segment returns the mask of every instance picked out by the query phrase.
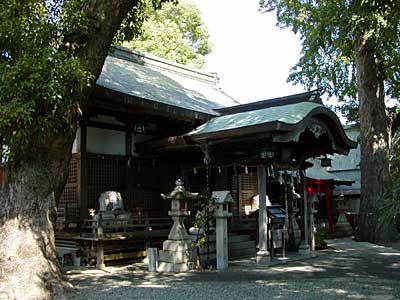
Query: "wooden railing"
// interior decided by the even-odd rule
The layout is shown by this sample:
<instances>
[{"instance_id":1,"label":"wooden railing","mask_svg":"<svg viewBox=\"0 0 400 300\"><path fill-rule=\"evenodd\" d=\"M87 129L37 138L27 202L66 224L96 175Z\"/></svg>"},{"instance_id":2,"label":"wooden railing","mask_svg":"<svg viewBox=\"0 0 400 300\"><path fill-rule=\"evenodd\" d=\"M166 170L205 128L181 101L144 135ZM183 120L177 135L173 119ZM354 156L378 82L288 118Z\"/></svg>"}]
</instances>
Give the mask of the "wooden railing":
<instances>
[{"instance_id":1,"label":"wooden railing","mask_svg":"<svg viewBox=\"0 0 400 300\"><path fill-rule=\"evenodd\" d=\"M101 217L98 219L85 219L81 228L81 236L91 238L110 238L114 239L120 237L122 238L139 237L147 238L152 237L160 237L167 236L172 226L172 222L171 218L149 218L135 217L127 219L102 219Z\"/></svg>"}]
</instances>

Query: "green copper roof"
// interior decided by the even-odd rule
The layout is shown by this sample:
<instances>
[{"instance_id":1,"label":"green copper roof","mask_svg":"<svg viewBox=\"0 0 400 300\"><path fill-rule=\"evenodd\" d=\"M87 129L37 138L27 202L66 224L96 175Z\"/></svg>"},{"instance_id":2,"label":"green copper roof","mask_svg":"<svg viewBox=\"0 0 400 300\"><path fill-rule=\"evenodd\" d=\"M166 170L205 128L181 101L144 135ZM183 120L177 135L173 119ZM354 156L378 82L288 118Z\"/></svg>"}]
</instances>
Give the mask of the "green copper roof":
<instances>
[{"instance_id":1,"label":"green copper roof","mask_svg":"<svg viewBox=\"0 0 400 300\"><path fill-rule=\"evenodd\" d=\"M304 119L313 109L322 107L325 108L325 106L321 104L310 102L303 102L299 103L281 106L270 107L268 108L222 116L214 118L190 132L189 136L199 135L221 131L236 129L273 122L279 122L289 124L296 124Z\"/></svg>"},{"instance_id":2,"label":"green copper roof","mask_svg":"<svg viewBox=\"0 0 400 300\"><path fill-rule=\"evenodd\" d=\"M312 179L323 180L333 180L340 181L341 179L337 176L331 173L330 173L320 166L314 165L314 166L307 169L306 169L305 173L305 177Z\"/></svg>"},{"instance_id":3,"label":"green copper roof","mask_svg":"<svg viewBox=\"0 0 400 300\"><path fill-rule=\"evenodd\" d=\"M214 111L215 109L239 104L235 100L223 93L218 86L218 81L215 74L190 69L182 65L177 64L158 58L142 54L120 47L114 47L111 53L106 59L101 74L96 83L99 86L142 99L178 107L215 116L220 114Z\"/></svg>"},{"instance_id":4,"label":"green copper roof","mask_svg":"<svg viewBox=\"0 0 400 300\"><path fill-rule=\"evenodd\" d=\"M347 178L343 176L340 176L340 174L334 174L329 172L324 168L318 165L315 165L305 170L305 177L310 178L308 179L325 180L330 180L338 182L343 182L343 183L347 182L347 183L351 184L354 180Z\"/></svg>"}]
</instances>

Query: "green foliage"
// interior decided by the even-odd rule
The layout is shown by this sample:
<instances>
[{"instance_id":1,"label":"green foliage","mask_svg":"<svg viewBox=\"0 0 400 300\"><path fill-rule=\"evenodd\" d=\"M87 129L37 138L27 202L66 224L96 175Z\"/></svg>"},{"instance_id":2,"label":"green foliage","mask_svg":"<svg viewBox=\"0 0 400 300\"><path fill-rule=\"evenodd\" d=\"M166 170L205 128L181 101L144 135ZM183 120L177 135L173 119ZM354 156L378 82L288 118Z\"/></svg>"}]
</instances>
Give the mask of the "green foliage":
<instances>
[{"instance_id":1,"label":"green foliage","mask_svg":"<svg viewBox=\"0 0 400 300\"><path fill-rule=\"evenodd\" d=\"M161 5L161 0L154 2L155 0L151 3L146 0L140 0L137 5L133 10L129 12L125 19L123 21L120 28L114 38L113 43L116 44L120 44L127 41L139 38L143 33L143 24L148 17L147 12L151 6L154 10Z\"/></svg>"},{"instance_id":2,"label":"green foliage","mask_svg":"<svg viewBox=\"0 0 400 300\"><path fill-rule=\"evenodd\" d=\"M211 211L212 207L215 202L215 198L211 197L210 192L206 190L197 197L197 199L200 205L198 210L195 215L195 218L193 222L193 226L197 231L197 239L193 242L193 246L197 248L197 267L200 267L201 263L200 262L200 248L204 246L207 242L207 238L209 231L210 224L213 220L213 217L210 211Z\"/></svg>"},{"instance_id":3,"label":"green foliage","mask_svg":"<svg viewBox=\"0 0 400 300\"><path fill-rule=\"evenodd\" d=\"M400 41L399 37L400 15L400 2L396 0L363 0L349 1L345 0L327 1L316 1L303 0L291 1L269 0L259 0L262 11L276 11L279 27L292 27L293 32L299 34L302 42L302 48L300 60L291 70L288 80L301 84L310 89L317 87L330 96L336 96L342 104L337 108L347 116L349 120L358 120L358 107L356 81L356 72L354 60L354 43L356 34L363 34L377 45L377 58L382 60L384 67L386 96L396 98L400 98Z\"/></svg>"},{"instance_id":4,"label":"green foliage","mask_svg":"<svg viewBox=\"0 0 400 300\"><path fill-rule=\"evenodd\" d=\"M390 157L390 178L388 182L386 182L385 191L382 209L381 207L382 222L387 222L391 218L400 218L400 130L397 130L394 135L392 142Z\"/></svg>"},{"instance_id":5,"label":"green foliage","mask_svg":"<svg viewBox=\"0 0 400 300\"><path fill-rule=\"evenodd\" d=\"M176 62L192 66L200 69L204 63L203 57L211 52L211 45L208 39L208 32L202 21L200 14L196 6L183 2L168 2L162 3L160 9L155 9L149 0L143 0L142 5L145 20L143 24L142 34L130 41L125 42L123 45L132 49L153 54ZM125 36L122 40L129 40L129 36Z\"/></svg>"},{"instance_id":6,"label":"green foliage","mask_svg":"<svg viewBox=\"0 0 400 300\"><path fill-rule=\"evenodd\" d=\"M326 241L325 242L326 237L325 235L317 231L315 234L315 249L318 250L323 250L328 248Z\"/></svg>"},{"instance_id":7,"label":"green foliage","mask_svg":"<svg viewBox=\"0 0 400 300\"><path fill-rule=\"evenodd\" d=\"M9 162L15 162L26 154L32 146L41 144L52 135L69 127L78 110L78 105L83 88L89 84L91 76L81 66L78 60L73 54L75 48L80 46L77 40L71 38L78 34L88 33L87 18L79 11L80 1L52 1L47 6L46 1L34 0L17 1L13 0L5 0L0 3L0 134L3 144L7 145ZM59 11L55 10L58 3Z\"/></svg>"}]
</instances>

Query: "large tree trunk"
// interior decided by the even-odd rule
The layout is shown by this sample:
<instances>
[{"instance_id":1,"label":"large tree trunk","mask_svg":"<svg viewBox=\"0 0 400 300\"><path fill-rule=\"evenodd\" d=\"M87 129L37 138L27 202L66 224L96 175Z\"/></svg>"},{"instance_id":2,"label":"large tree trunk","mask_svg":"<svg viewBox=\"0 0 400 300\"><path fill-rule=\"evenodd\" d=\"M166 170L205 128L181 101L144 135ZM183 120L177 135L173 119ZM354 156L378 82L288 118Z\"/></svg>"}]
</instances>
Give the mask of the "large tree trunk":
<instances>
[{"instance_id":1,"label":"large tree trunk","mask_svg":"<svg viewBox=\"0 0 400 300\"><path fill-rule=\"evenodd\" d=\"M387 119L384 98L384 76L381 62L378 55L373 41L367 40L361 35L357 37L355 44L355 59L357 71L357 84L359 101L360 129L361 163L361 196L357 238L360 241L379 242L386 242L394 239L394 225L389 222L381 223L380 216L380 209L383 202L384 184L388 177L388 134Z\"/></svg>"},{"instance_id":2,"label":"large tree trunk","mask_svg":"<svg viewBox=\"0 0 400 300\"><path fill-rule=\"evenodd\" d=\"M33 146L23 160L11 168L7 168L5 185L0 192L0 298L24 300L55 299L62 299L62 295L65 285L56 259L54 243L54 232L52 222L55 210L55 205L60 195L66 180L72 145L76 132L76 123L67 128L40 145ZM91 26L90 34L77 51L77 55L82 64L93 74L95 79L99 76L110 45L114 36L122 21L129 11L137 4L137 0L94 0L85 2L82 8L89 17ZM86 89L82 94L80 106L84 112L90 90Z\"/></svg>"},{"instance_id":3,"label":"large tree trunk","mask_svg":"<svg viewBox=\"0 0 400 300\"><path fill-rule=\"evenodd\" d=\"M65 183L66 174L71 153L71 146L72 135L65 134L51 141L44 147L35 147L30 155L16 167L7 169L5 185L0 195L0 263L1 267L0 278L1 285L0 290L0 295L5 294L5 299L50 299L52 294L58 299L62 299L63 285L61 275L55 254L53 226L52 222L55 214L55 197L60 193L60 189Z\"/></svg>"}]
</instances>

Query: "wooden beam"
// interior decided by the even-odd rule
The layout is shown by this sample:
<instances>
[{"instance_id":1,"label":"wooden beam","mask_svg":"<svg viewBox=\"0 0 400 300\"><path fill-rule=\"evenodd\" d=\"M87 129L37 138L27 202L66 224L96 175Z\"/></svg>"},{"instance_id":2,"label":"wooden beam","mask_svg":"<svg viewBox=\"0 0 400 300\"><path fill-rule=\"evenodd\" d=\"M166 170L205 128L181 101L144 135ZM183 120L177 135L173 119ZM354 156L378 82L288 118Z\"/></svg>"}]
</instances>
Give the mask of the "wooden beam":
<instances>
[{"instance_id":1,"label":"wooden beam","mask_svg":"<svg viewBox=\"0 0 400 300\"><path fill-rule=\"evenodd\" d=\"M90 119L87 123L87 124L88 127L92 127L106 129L118 131L126 131L127 127L123 125L112 124L108 123L104 123L96 121L90 121Z\"/></svg>"},{"instance_id":2,"label":"wooden beam","mask_svg":"<svg viewBox=\"0 0 400 300\"><path fill-rule=\"evenodd\" d=\"M244 104L234 106L225 108L218 109L216 110L224 115L256 110L267 108L286 105L298 103L303 102L310 102L310 98L314 95L316 95L312 102L322 104L322 100L321 100L317 89L313 91L292 95L276 98Z\"/></svg>"},{"instance_id":3,"label":"wooden beam","mask_svg":"<svg viewBox=\"0 0 400 300\"><path fill-rule=\"evenodd\" d=\"M152 153L164 150L182 149L183 148L190 147L182 136L176 136L174 137L162 138L141 143L136 145L136 150L140 153ZM193 146L197 148L200 146L198 145L191 145L192 148Z\"/></svg>"},{"instance_id":4,"label":"wooden beam","mask_svg":"<svg viewBox=\"0 0 400 300\"><path fill-rule=\"evenodd\" d=\"M93 97L96 98L96 105L93 100L90 104L96 106L100 105L104 108L117 110L127 112L138 112L148 114L163 116L168 118L184 120L200 120L204 122L209 120L213 117L217 116L219 114L212 115L166 104L146 99L139 98L131 95L127 95L122 93L98 86L95 86L93 93Z\"/></svg>"}]
</instances>

